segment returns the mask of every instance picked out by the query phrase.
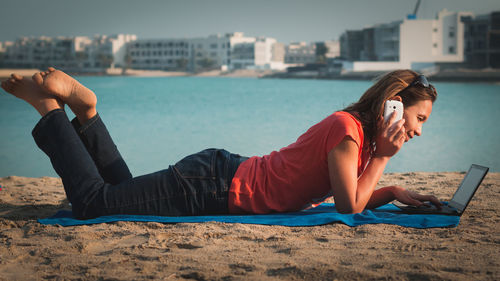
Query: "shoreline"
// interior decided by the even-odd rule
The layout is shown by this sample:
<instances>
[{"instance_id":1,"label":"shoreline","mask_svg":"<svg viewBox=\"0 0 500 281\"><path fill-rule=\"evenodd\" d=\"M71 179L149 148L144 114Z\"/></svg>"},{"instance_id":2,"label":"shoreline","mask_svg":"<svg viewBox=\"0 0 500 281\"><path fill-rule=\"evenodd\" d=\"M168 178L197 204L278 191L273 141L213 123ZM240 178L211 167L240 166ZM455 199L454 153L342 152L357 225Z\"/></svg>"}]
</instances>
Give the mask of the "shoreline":
<instances>
[{"instance_id":1,"label":"shoreline","mask_svg":"<svg viewBox=\"0 0 500 281\"><path fill-rule=\"evenodd\" d=\"M214 70L196 73L171 71L151 70L140 70L128 69L123 74L121 69L110 69L105 72L95 73L68 72L73 76L98 76L121 77L207 77L252 78L281 79L300 79L323 80L350 80L371 81L375 79L386 72L385 71L353 72L340 75L320 75L312 73L292 73L280 71L262 70L242 70L228 71ZM458 69L456 70L446 70L433 74L427 75L431 81L442 82L461 82L484 83L500 83L500 70L494 69L479 70L465 69ZM17 73L23 76L31 76L33 73L41 71L37 69L0 69L0 80L10 77L10 73Z\"/></svg>"},{"instance_id":2,"label":"shoreline","mask_svg":"<svg viewBox=\"0 0 500 281\"><path fill-rule=\"evenodd\" d=\"M500 83L500 69L496 70L480 70L458 69L456 70L448 70L426 75L430 81L443 82L454 82L495 83ZM309 73L292 73L284 72L280 73L276 73L263 77L264 78L293 79L306 79L329 80L342 80L346 81L350 80L371 81L384 74L388 71L369 71L367 72L352 72L339 75L321 75Z\"/></svg>"},{"instance_id":3,"label":"shoreline","mask_svg":"<svg viewBox=\"0 0 500 281\"><path fill-rule=\"evenodd\" d=\"M93 76L98 77L102 76L115 77L227 77L250 78L260 78L273 73L273 71L265 70L240 70L230 71L212 70L203 72L195 73L176 71L148 70L141 70L129 69L124 72L120 69L108 69L107 71L99 72L69 72L67 73L73 76ZM0 79L5 79L10 77L11 73L16 73L24 76L31 77L36 72L42 71L38 69L0 69Z\"/></svg>"},{"instance_id":4,"label":"shoreline","mask_svg":"<svg viewBox=\"0 0 500 281\"><path fill-rule=\"evenodd\" d=\"M130 222L123 222L65 227L39 224L36 219L52 216L59 210L69 208L60 178L51 177L31 178L13 176L0 178L0 280L56 279L67 280L184 280L188 279L207 280L417 280L500 280L500 225L498 203L500 199L500 172L488 174L462 217L458 227L417 229L385 224L375 224L352 227L336 223L310 227L294 227L220 223L215 222L170 224ZM442 199L448 199L462 180L464 172L412 172L384 174L376 188L392 184L410 187L417 192L431 193Z\"/></svg>"}]
</instances>

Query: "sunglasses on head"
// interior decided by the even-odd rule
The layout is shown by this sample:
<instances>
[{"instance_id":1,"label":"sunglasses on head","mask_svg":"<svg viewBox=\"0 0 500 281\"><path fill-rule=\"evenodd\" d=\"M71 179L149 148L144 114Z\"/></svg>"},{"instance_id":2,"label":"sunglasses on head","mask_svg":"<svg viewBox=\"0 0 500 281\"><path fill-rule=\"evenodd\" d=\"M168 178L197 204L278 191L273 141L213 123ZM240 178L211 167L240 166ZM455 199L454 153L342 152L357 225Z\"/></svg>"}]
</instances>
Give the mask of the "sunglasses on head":
<instances>
[{"instance_id":1,"label":"sunglasses on head","mask_svg":"<svg viewBox=\"0 0 500 281\"><path fill-rule=\"evenodd\" d=\"M398 93L400 93L411 87L416 86L420 86L425 88L429 88L435 91L435 89L433 85L428 82L427 78L423 75L419 75L415 80L402 90Z\"/></svg>"}]
</instances>

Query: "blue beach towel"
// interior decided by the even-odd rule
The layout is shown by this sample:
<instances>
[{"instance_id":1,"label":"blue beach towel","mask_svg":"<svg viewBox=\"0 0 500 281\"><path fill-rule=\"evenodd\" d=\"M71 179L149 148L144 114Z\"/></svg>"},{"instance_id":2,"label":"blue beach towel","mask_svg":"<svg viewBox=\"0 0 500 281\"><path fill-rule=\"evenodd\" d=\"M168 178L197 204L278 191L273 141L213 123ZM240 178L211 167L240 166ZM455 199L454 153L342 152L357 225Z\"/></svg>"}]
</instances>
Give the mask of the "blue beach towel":
<instances>
[{"instance_id":1,"label":"blue beach towel","mask_svg":"<svg viewBox=\"0 0 500 281\"><path fill-rule=\"evenodd\" d=\"M66 226L85 225L123 221L146 222L173 223L199 223L213 221L227 223L234 223L289 226L311 226L322 225L337 222L341 222L350 226L356 226L364 224L376 224L381 223L398 225L406 227L419 228L450 227L456 227L459 223L460 217L456 216L437 215L405 214L401 213L397 207L392 204L387 204L376 209L372 210L365 210L359 214L341 214L336 211L334 204L328 203L324 203L315 208L298 212L282 213L259 215L226 215L192 216L175 217L163 216L131 215L115 215L103 216L92 219L83 220L75 219L70 211L61 210L52 217L44 219L37 219L41 224Z\"/></svg>"}]
</instances>

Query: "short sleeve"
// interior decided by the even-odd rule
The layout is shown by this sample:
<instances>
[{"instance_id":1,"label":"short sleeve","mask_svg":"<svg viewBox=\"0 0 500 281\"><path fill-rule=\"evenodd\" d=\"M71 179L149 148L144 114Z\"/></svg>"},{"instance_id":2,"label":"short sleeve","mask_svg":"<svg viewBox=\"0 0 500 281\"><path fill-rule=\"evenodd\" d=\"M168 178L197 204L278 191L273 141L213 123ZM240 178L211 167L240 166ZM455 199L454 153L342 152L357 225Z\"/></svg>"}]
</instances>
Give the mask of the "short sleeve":
<instances>
[{"instance_id":1,"label":"short sleeve","mask_svg":"<svg viewBox=\"0 0 500 281\"><path fill-rule=\"evenodd\" d=\"M353 116L346 112L337 112L326 118L325 126L329 126L328 131L326 138L325 153L327 154L336 146L347 136L349 137L357 143L358 147L362 148L362 130L360 122L356 120Z\"/></svg>"}]
</instances>

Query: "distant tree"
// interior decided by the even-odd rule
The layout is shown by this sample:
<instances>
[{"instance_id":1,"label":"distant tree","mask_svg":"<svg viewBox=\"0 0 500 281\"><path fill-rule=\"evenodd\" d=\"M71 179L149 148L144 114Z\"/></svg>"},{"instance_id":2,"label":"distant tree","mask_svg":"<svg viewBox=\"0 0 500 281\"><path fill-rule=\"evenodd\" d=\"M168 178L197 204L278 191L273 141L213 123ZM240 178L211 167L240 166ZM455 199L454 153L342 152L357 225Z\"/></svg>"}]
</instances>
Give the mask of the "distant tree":
<instances>
[{"instance_id":1,"label":"distant tree","mask_svg":"<svg viewBox=\"0 0 500 281\"><path fill-rule=\"evenodd\" d=\"M317 63L325 63L326 61L326 55L328 52L328 48L323 42L320 42L316 43L316 48L315 52L316 60Z\"/></svg>"},{"instance_id":2,"label":"distant tree","mask_svg":"<svg viewBox=\"0 0 500 281\"><path fill-rule=\"evenodd\" d=\"M124 59L124 66L122 68L122 75L124 75L126 73L127 69L131 68L132 60L132 56L130 55L128 51L127 51L125 56Z\"/></svg>"},{"instance_id":3,"label":"distant tree","mask_svg":"<svg viewBox=\"0 0 500 281\"><path fill-rule=\"evenodd\" d=\"M215 64L215 61L212 59L206 57L202 59L197 61L197 63L200 67L203 70L207 70L213 68Z\"/></svg>"},{"instance_id":4,"label":"distant tree","mask_svg":"<svg viewBox=\"0 0 500 281\"><path fill-rule=\"evenodd\" d=\"M82 67L82 63L88 59L88 54L86 52L82 51L77 51L79 52L75 52L75 58L77 65L77 67L81 69Z\"/></svg>"},{"instance_id":5,"label":"distant tree","mask_svg":"<svg viewBox=\"0 0 500 281\"><path fill-rule=\"evenodd\" d=\"M176 60L176 65L178 70L186 71L187 66L188 62L188 60L184 58L181 58Z\"/></svg>"},{"instance_id":6,"label":"distant tree","mask_svg":"<svg viewBox=\"0 0 500 281\"><path fill-rule=\"evenodd\" d=\"M109 68L113 62L113 58L112 55L108 54L104 54L102 53L97 56L97 60L99 63L100 67L101 67L104 69Z\"/></svg>"}]
</instances>

